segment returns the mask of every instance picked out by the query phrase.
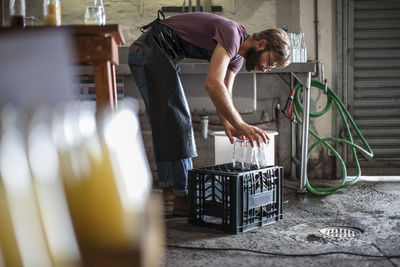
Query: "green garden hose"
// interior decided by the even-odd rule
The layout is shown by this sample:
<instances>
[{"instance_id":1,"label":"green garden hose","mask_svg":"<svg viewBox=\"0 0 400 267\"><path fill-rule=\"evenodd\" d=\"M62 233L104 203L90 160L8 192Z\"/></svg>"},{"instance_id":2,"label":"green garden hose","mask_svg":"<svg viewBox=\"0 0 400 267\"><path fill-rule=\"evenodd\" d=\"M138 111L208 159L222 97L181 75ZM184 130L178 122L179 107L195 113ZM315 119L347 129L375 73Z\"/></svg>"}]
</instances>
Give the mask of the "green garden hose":
<instances>
[{"instance_id":1,"label":"green garden hose","mask_svg":"<svg viewBox=\"0 0 400 267\"><path fill-rule=\"evenodd\" d=\"M341 183L336 186L328 188L313 188L310 184L306 176L306 187L311 192L318 195L326 195L331 194L340 189L356 183L361 175L361 170L357 154L357 149L365 156L368 158L373 158L373 152L344 105L335 92L328 87L327 94L327 103L324 109L319 112L310 112L310 117L319 117L326 113L334 103L343 120L346 130L347 135L349 140L331 137L325 138L320 137L317 133L310 129L308 132L318 140L312 144L308 150L307 159L308 159L313 149L318 145L322 143L334 154L341 164L343 171L343 177ZM327 142L330 141L347 144L351 147L354 159L357 169L357 175L355 179L346 182L347 169L344 161L337 151ZM299 82L294 89L296 91L295 98L294 112L298 122L302 123L298 110L302 111L303 107L302 107L300 94L302 90L302 86ZM366 149L365 149L354 143L350 127L351 125L362 142ZM315 87L324 90L324 84L316 80L311 80L311 87Z\"/></svg>"}]
</instances>

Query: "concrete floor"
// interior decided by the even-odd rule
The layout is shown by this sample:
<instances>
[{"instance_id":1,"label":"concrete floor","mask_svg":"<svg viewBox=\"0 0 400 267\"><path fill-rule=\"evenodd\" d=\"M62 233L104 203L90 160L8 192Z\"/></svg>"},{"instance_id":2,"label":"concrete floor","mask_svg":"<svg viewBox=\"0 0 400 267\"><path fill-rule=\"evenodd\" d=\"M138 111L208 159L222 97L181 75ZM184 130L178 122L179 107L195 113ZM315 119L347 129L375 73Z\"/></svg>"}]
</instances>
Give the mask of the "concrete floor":
<instances>
[{"instance_id":1,"label":"concrete floor","mask_svg":"<svg viewBox=\"0 0 400 267\"><path fill-rule=\"evenodd\" d=\"M231 235L214 229L190 225L185 218L173 216L170 210L166 210L167 240L168 245L209 248L241 248L267 252L287 254L311 254L333 252L346 252L384 256L378 258L345 254L341 253L315 256L296 256L280 255L272 256L243 251L191 249L168 247L163 260L165 266L305 266L400 266L400 183L372 183L360 182L328 196L316 196L311 194L299 195L296 191L298 185L297 181L284 180L283 220L261 228L237 235ZM363 232L358 238L346 238L340 239L328 237L320 233L320 229L330 226L347 226L359 228ZM316 181L311 184L326 184L328 183ZM398 255L392 258L386 257L391 255Z\"/></svg>"}]
</instances>

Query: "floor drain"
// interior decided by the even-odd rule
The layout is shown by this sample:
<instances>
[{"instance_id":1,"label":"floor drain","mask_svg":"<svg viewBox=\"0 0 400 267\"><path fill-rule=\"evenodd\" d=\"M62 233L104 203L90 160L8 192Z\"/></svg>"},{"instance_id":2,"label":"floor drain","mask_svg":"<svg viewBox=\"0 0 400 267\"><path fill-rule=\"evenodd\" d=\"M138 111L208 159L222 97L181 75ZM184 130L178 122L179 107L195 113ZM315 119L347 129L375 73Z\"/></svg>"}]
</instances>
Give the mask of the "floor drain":
<instances>
[{"instance_id":1,"label":"floor drain","mask_svg":"<svg viewBox=\"0 0 400 267\"><path fill-rule=\"evenodd\" d=\"M362 233L359 229L348 227L328 227L320 230L321 233L325 235L330 237L341 238L353 238L357 237Z\"/></svg>"}]
</instances>

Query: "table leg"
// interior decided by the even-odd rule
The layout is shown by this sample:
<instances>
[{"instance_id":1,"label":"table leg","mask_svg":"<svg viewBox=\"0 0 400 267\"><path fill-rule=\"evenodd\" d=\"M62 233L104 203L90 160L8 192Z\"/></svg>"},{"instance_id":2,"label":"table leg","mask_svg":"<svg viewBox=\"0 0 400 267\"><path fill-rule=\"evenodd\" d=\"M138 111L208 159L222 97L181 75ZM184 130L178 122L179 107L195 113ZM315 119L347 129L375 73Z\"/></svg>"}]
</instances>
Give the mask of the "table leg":
<instances>
[{"instance_id":1,"label":"table leg","mask_svg":"<svg viewBox=\"0 0 400 267\"><path fill-rule=\"evenodd\" d=\"M306 192L307 167L307 161L308 141L309 119L310 102L311 78L311 73L308 73L307 85L304 86L303 99L303 107L302 122L303 120L302 128L302 132L301 155L301 170L300 183L298 191L301 192Z\"/></svg>"},{"instance_id":2,"label":"table leg","mask_svg":"<svg viewBox=\"0 0 400 267\"><path fill-rule=\"evenodd\" d=\"M114 100L114 109L117 110L118 108L118 98L117 91L116 76L115 67L112 63L111 67L112 77L112 89Z\"/></svg>"},{"instance_id":3,"label":"table leg","mask_svg":"<svg viewBox=\"0 0 400 267\"><path fill-rule=\"evenodd\" d=\"M96 91L96 105L97 109L106 108L104 107L109 107L114 111L117 107L117 99L115 81L115 71L112 71L114 67L110 61L104 61L106 62L101 62L95 65L94 64L94 68Z\"/></svg>"}]
</instances>

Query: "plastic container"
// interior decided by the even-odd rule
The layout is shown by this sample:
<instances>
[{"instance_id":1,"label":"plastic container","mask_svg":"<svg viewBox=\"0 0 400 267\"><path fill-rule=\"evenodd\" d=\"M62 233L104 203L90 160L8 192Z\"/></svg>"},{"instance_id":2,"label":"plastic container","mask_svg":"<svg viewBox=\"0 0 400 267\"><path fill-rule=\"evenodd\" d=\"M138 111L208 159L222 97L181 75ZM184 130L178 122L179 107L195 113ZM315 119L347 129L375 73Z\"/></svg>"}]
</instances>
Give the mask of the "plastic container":
<instances>
[{"instance_id":1,"label":"plastic container","mask_svg":"<svg viewBox=\"0 0 400 267\"><path fill-rule=\"evenodd\" d=\"M61 24L61 5L60 0L44 0L43 3L43 24L46 25L60 26Z\"/></svg>"},{"instance_id":2,"label":"plastic container","mask_svg":"<svg viewBox=\"0 0 400 267\"><path fill-rule=\"evenodd\" d=\"M232 163L194 169L189 172L188 186L189 192L188 196L190 205L189 216L189 223L196 225L206 226L222 230L228 233L236 234L249 231L273 223L282 219L282 187L283 168L278 166L269 167L261 169L242 172L235 170Z\"/></svg>"}]
</instances>

